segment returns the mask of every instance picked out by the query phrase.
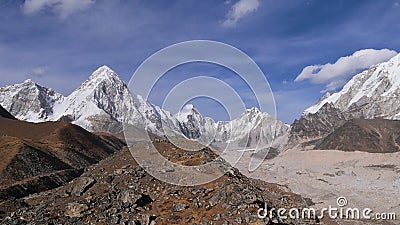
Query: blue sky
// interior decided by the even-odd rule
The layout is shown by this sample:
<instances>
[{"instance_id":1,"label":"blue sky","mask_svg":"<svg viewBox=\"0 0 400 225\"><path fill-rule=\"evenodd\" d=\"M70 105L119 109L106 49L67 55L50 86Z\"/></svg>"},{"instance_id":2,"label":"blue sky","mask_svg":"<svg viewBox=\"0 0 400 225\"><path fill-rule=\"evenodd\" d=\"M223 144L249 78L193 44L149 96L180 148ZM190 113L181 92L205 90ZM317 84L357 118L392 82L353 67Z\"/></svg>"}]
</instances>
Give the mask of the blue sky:
<instances>
[{"instance_id":1,"label":"blue sky","mask_svg":"<svg viewBox=\"0 0 400 225\"><path fill-rule=\"evenodd\" d=\"M363 49L388 49L399 52L400 18L400 0L375 1L363 0L337 0L333 1L315 0L302 1L286 0L242 0L243 5L238 5L239 1L191 0L174 1L160 0L151 1L105 0L74 0L67 6L57 0L44 0L48 5L39 5L37 0L26 1L8 0L0 0L0 86L14 84L29 78L43 85L51 87L65 95L71 92L91 74L96 68L105 64L111 67L124 81L128 82L135 69L150 55L163 48L178 42L196 39L205 39L223 42L239 48L250 56L260 67L269 81L275 97L278 118L288 123L299 117L303 110L314 103L324 94L320 91L340 89L342 83L363 68L343 69L340 76L327 79L317 79L311 75L303 75L301 79L295 80L307 66L319 64L335 63L338 59ZM229 70L212 65L189 65L170 71L173 74L160 85L159 94L154 94L151 100L158 105L170 86L166 84L195 75L211 75L223 79L231 77ZM198 101L196 105L202 113L217 120L226 120L226 115L216 103L205 101ZM387 57L389 53L377 57L373 51L372 63ZM250 99L245 104L249 107L258 105ZM246 87L238 85L237 90L246 92ZM326 76L315 71L320 78Z\"/></svg>"}]
</instances>

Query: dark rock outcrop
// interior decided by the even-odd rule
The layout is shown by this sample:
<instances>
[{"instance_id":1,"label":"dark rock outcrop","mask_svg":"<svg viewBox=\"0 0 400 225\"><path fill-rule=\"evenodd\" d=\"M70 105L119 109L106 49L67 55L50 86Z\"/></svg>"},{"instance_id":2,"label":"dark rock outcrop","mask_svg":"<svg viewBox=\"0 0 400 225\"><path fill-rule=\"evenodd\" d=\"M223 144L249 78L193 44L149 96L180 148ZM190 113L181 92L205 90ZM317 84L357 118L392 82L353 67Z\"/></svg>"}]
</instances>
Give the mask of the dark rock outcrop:
<instances>
[{"instance_id":1,"label":"dark rock outcrop","mask_svg":"<svg viewBox=\"0 0 400 225\"><path fill-rule=\"evenodd\" d=\"M342 125L346 122L347 116L333 106L332 104L326 103L319 111L314 114L304 114L299 120L295 120L291 127L289 139L289 144L297 143L300 141L307 141L326 136Z\"/></svg>"},{"instance_id":2,"label":"dark rock outcrop","mask_svg":"<svg viewBox=\"0 0 400 225\"><path fill-rule=\"evenodd\" d=\"M0 117L11 119L15 119L13 120L17 119L12 115L0 105Z\"/></svg>"},{"instance_id":3,"label":"dark rock outcrop","mask_svg":"<svg viewBox=\"0 0 400 225\"><path fill-rule=\"evenodd\" d=\"M329 135L317 142L315 149L333 149L345 151L361 151L375 153L388 153L400 151L400 121L387 120L383 119L354 119L346 122Z\"/></svg>"}]
</instances>

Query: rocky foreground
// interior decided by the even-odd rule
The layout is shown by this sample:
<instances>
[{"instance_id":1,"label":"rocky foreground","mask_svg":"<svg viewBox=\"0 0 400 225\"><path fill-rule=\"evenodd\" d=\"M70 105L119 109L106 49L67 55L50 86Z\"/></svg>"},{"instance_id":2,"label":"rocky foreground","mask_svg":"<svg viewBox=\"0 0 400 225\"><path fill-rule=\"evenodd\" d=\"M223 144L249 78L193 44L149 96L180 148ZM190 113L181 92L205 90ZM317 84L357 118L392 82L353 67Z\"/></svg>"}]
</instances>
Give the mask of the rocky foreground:
<instances>
[{"instance_id":1,"label":"rocky foreground","mask_svg":"<svg viewBox=\"0 0 400 225\"><path fill-rule=\"evenodd\" d=\"M236 169L232 169L216 181L200 186L186 187L171 185L155 179L149 175L135 162L128 149L125 148L119 152L95 165L88 167L83 175L64 186L48 191L15 200L3 202L0 206L1 223L6 224L163 224L314 224L318 222L313 220L289 220L281 221L274 214L272 219L267 218L262 220L257 217L257 210L266 204L270 207L299 208L305 207L311 202L291 192L287 187L248 178L239 173ZM169 142L160 142L155 144L162 154L176 157L171 161L178 161L185 165L203 163L216 156L209 150L198 152L185 152L179 149L173 148Z\"/></svg>"}]
</instances>

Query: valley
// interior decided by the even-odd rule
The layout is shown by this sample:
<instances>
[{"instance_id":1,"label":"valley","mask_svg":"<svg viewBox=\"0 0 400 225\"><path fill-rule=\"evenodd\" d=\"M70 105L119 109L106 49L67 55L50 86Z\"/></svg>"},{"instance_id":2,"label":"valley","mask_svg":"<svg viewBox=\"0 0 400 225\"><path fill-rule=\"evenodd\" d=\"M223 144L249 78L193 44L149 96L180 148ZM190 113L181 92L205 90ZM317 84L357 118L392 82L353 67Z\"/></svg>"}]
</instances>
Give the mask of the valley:
<instances>
[{"instance_id":1,"label":"valley","mask_svg":"<svg viewBox=\"0 0 400 225\"><path fill-rule=\"evenodd\" d=\"M255 108L248 109L232 121L219 122L203 116L193 105L187 105L176 116L148 102L143 97L132 95L129 89L109 67L103 66L98 69L79 87L70 96L63 96L30 80L0 89L0 100L4 108L0 108L0 149L4 156L0 161L0 198L2 202L0 206L4 221L15 223L25 221L75 223L82 219L100 224L134 222L138 224L168 224L172 221L197 223L201 221L229 221L233 224L250 223L283 223L306 224L312 221L281 221L276 217L261 221L256 216L256 210L266 203L279 207L313 207L320 209L329 205L336 206L337 197L346 197L349 207L370 208L377 212L392 212L400 215L399 194L400 152L400 125L397 118L400 111L395 107L400 95L400 88L395 77L398 73L400 54L355 76L337 93L327 94L315 105L308 109L290 126ZM148 169L152 164L141 164L154 156L142 151L149 143L153 144L161 155L173 163L194 167L208 163L221 154L223 163L208 172L222 175L216 180L188 188L165 183L149 175L162 174L170 178L169 183L178 183L190 173L195 177L197 169L189 169L176 176L177 167ZM326 219L320 224L352 224L352 220L341 219L331 220ZM216 169L235 162L236 156L240 158L235 167L227 171ZM256 159L262 163L253 171L249 170L249 163ZM134 152L146 153L141 158L131 157ZM365 224L376 224L370 221L356 221ZM395 224L390 220L384 224Z\"/></svg>"}]
</instances>

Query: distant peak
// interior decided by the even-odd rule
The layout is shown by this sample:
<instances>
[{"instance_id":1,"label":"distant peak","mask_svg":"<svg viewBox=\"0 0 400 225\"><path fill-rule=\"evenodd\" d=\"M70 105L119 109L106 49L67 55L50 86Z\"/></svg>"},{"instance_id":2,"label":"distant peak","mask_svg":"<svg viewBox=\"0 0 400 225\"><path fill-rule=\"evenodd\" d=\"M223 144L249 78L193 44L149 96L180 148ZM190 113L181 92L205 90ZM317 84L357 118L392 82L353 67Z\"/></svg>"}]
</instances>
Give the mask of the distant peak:
<instances>
[{"instance_id":1,"label":"distant peak","mask_svg":"<svg viewBox=\"0 0 400 225\"><path fill-rule=\"evenodd\" d=\"M33 84L36 83L31 80L31 79L27 79L22 83L27 84Z\"/></svg>"},{"instance_id":2,"label":"distant peak","mask_svg":"<svg viewBox=\"0 0 400 225\"><path fill-rule=\"evenodd\" d=\"M196 115L196 114L201 116L200 112L198 112L194 105L190 104L186 104L176 115L176 117L179 121L184 122L188 122L188 116L191 115Z\"/></svg>"},{"instance_id":3,"label":"distant peak","mask_svg":"<svg viewBox=\"0 0 400 225\"><path fill-rule=\"evenodd\" d=\"M90 78L107 77L118 77L118 75L109 67L105 65L103 65L94 71L90 77Z\"/></svg>"},{"instance_id":4,"label":"distant peak","mask_svg":"<svg viewBox=\"0 0 400 225\"><path fill-rule=\"evenodd\" d=\"M188 104L184 106L181 111L190 111L194 109L194 105L190 104Z\"/></svg>"},{"instance_id":5,"label":"distant peak","mask_svg":"<svg viewBox=\"0 0 400 225\"><path fill-rule=\"evenodd\" d=\"M100 67L95 71L100 70L105 71L109 71L114 72L111 68L106 65L104 65Z\"/></svg>"},{"instance_id":6,"label":"distant peak","mask_svg":"<svg viewBox=\"0 0 400 225\"><path fill-rule=\"evenodd\" d=\"M259 113L260 111L257 107L253 107L249 109L246 109L246 112L252 113L250 112Z\"/></svg>"},{"instance_id":7,"label":"distant peak","mask_svg":"<svg viewBox=\"0 0 400 225\"><path fill-rule=\"evenodd\" d=\"M82 83L74 92L75 94L87 89L88 90L99 90L97 89L101 87L98 85L103 85L106 83L111 87L116 88L119 90L127 87L124 83L112 69L105 65L103 65L94 71L85 82Z\"/></svg>"},{"instance_id":8,"label":"distant peak","mask_svg":"<svg viewBox=\"0 0 400 225\"><path fill-rule=\"evenodd\" d=\"M186 104L179 112L178 114L184 115L188 115L194 113L200 114L199 113L195 107L193 106L195 105L190 104Z\"/></svg>"},{"instance_id":9,"label":"distant peak","mask_svg":"<svg viewBox=\"0 0 400 225\"><path fill-rule=\"evenodd\" d=\"M35 82L30 79L26 79L23 83L13 85L11 86L15 86L19 87L17 86L24 87L28 86L30 87L34 86L38 87L42 87Z\"/></svg>"}]
</instances>

